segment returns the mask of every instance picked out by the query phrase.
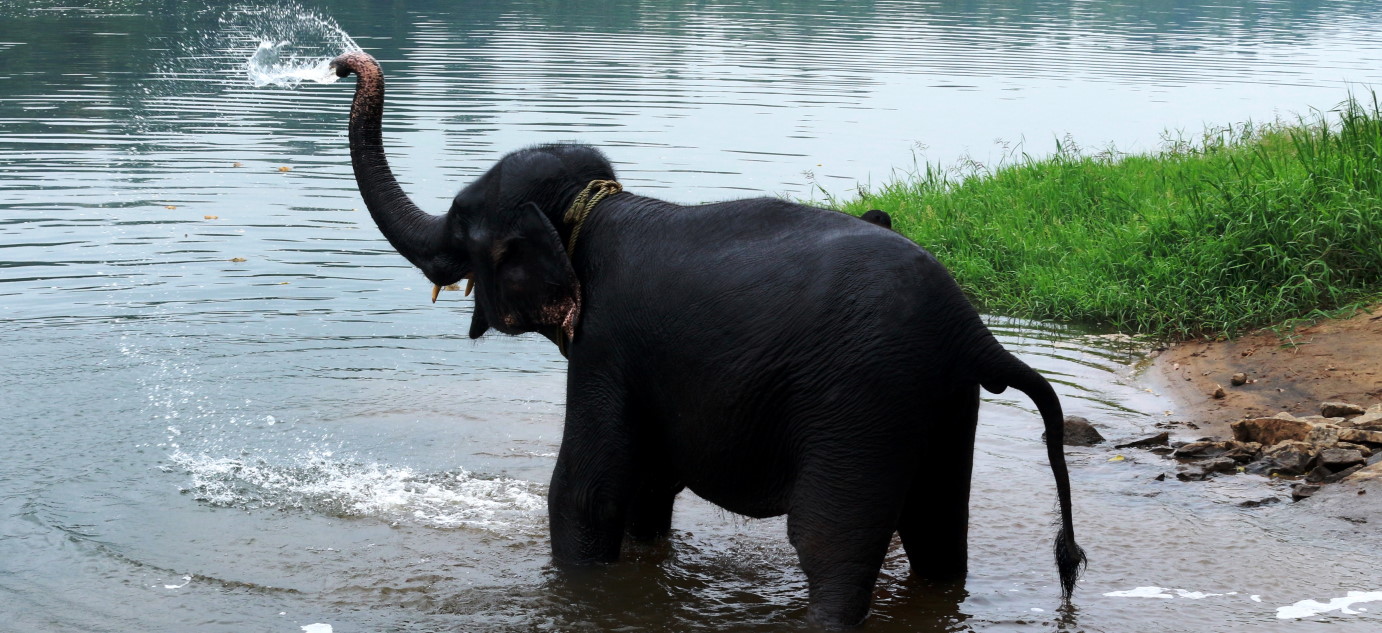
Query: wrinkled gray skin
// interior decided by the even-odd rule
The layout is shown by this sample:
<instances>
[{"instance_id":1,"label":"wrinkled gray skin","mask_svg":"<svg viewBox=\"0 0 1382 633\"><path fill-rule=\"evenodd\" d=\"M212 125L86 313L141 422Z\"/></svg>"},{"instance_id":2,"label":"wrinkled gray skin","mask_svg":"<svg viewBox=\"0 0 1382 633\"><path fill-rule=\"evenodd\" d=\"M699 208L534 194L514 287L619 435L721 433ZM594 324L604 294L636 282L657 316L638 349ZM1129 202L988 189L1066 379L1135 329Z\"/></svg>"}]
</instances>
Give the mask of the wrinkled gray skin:
<instances>
[{"instance_id":1,"label":"wrinkled gray skin","mask_svg":"<svg viewBox=\"0 0 1382 633\"><path fill-rule=\"evenodd\" d=\"M966 567L969 489L980 387L996 392L1012 385L1033 399L1043 418L1061 513L1055 551L1066 600L1084 560L1073 533L1060 404L1049 383L999 345L945 269L929 253L896 233L843 214L767 198L685 207L625 192L609 196L591 214L570 254L564 212L589 181L616 177L601 153L581 145L546 145L513 152L459 193L446 216L429 216L407 199L387 166L381 140L383 76L371 57L355 52L333 61L338 75L359 75L350 126L351 154L360 191L374 219L393 246L437 285L473 278L476 295L470 334L539 332L562 345L569 362L566 423L548 497L553 561L566 568L615 561L624 537L648 541L668 535L674 498L685 487L729 511L758 518L787 514L788 535L809 581L809 618L828 627L852 626L864 620L890 538L899 532L914 575L931 579L964 579Z\"/></svg>"}]
</instances>

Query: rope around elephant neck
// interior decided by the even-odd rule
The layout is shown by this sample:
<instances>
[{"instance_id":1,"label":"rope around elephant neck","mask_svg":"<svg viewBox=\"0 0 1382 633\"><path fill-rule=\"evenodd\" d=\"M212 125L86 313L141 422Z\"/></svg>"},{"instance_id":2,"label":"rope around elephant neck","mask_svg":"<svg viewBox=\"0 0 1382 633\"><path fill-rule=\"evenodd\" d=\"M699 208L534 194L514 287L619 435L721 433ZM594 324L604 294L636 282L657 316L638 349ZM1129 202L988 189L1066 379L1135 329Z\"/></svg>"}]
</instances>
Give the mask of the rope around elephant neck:
<instances>
[{"instance_id":1,"label":"rope around elephant neck","mask_svg":"<svg viewBox=\"0 0 1382 633\"><path fill-rule=\"evenodd\" d=\"M563 221L573 226L567 245L568 258L573 255L576 242L585 221L594 207L607 197L622 191L622 185L615 180L593 180L578 194L564 215Z\"/></svg>"}]
</instances>

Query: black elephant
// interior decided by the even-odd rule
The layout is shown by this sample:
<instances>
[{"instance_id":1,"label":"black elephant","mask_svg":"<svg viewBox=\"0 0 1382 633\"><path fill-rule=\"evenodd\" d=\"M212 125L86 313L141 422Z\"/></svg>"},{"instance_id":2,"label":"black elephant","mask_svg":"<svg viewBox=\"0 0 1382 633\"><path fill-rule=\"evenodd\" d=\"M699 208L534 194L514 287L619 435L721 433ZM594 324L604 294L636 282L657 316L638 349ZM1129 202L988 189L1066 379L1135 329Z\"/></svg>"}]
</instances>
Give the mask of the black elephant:
<instances>
[{"instance_id":1,"label":"black elephant","mask_svg":"<svg viewBox=\"0 0 1382 633\"><path fill-rule=\"evenodd\" d=\"M928 578L963 579L966 567L969 490L980 386L996 393L1011 385L1032 397L1043 419L1061 514L1055 550L1063 596L1068 599L1085 559L1073 531L1060 402L1048 381L1000 346L944 267L933 256L899 234L846 215L771 198L683 206L622 191L610 164L597 149L575 144L544 145L513 152L459 192L446 216L429 215L407 199L387 165L380 131L384 96L382 71L368 54L350 53L333 61L338 76L359 75L349 126L351 156L360 191L375 221L390 243L438 287L468 280L476 293L470 337L495 329L506 334L539 332L558 344L569 363L565 426L548 497L552 556L563 567L616 561L624 538L653 540L668 534L674 499L684 488L732 512L759 518L787 514L788 535L809 582L809 618L829 626L850 626L864 619L890 539L899 532L914 575ZM925 479L937 470L949 475L941 485Z\"/></svg>"}]
</instances>

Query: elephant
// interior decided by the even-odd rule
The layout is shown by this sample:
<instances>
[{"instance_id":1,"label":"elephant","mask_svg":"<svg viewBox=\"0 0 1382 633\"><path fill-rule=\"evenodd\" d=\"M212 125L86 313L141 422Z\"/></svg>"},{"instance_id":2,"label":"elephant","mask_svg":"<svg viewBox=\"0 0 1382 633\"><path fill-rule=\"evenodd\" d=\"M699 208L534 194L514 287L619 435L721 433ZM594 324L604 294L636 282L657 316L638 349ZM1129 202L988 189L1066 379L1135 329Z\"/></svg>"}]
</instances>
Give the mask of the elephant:
<instances>
[{"instance_id":1,"label":"elephant","mask_svg":"<svg viewBox=\"0 0 1382 633\"><path fill-rule=\"evenodd\" d=\"M786 515L787 535L808 581L807 619L833 629L863 622L891 538L899 533L913 576L961 582L966 574L970 480L981 387L993 393L1016 387L1035 403L1044 424L1049 462L1056 482L1060 521L1054 548L1063 600L1067 605L1086 558L1074 535L1060 400L1049 382L1001 346L946 269L931 254L900 234L844 214L768 197L684 206L624 191L609 160L597 149L582 144L545 144L513 151L459 191L445 215L430 215L407 198L387 163L381 129L384 95L382 70L370 55L357 51L332 60L337 76L358 75L347 137L360 195L384 237L437 288L465 280L475 294L469 335L539 333L555 343L568 364L564 427L548 493L551 556L559 570L616 562L624 540L655 541L668 537L675 498L685 488L732 513L754 517Z\"/></svg>"}]
</instances>

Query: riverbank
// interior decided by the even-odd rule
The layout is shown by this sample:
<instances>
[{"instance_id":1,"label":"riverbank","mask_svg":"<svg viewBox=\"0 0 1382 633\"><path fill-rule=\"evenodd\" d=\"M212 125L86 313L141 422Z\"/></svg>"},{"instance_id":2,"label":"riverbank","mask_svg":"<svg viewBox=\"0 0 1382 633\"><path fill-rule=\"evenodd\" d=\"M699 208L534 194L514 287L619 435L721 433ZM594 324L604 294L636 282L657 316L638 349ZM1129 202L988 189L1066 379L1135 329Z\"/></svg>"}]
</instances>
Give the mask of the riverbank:
<instances>
[{"instance_id":1,"label":"riverbank","mask_svg":"<svg viewBox=\"0 0 1382 633\"><path fill-rule=\"evenodd\" d=\"M1176 402L1170 413L1177 420L1195 425L1181 425L1181 441L1208 440L1199 444L1241 447L1236 437L1230 425L1236 421L1278 416L1288 418L1338 414L1321 410L1321 402L1344 402L1374 409L1382 400L1382 304L1376 304L1333 319L1325 319L1298 327L1256 331L1231 340L1191 341L1174 344L1157 353L1142 376L1153 388ZM1370 533L1382 519L1382 463L1374 458L1322 481L1308 477L1292 486L1293 497L1309 496L1310 512L1320 517L1340 519ZM1307 451L1326 449L1336 433L1309 433Z\"/></svg>"},{"instance_id":2,"label":"riverbank","mask_svg":"<svg viewBox=\"0 0 1382 633\"><path fill-rule=\"evenodd\" d=\"M1261 329L1229 340L1195 340L1172 344L1157 354L1145 376L1156 388L1179 404L1172 412L1179 419L1196 423L1200 435L1226 439L1232 437L1227 424L1243 418L1271 416L1282 411L1301 416L1319 414L1319 402L1344 401L1366 406L1382 402L1382 304L1376 304L1340 318L1320 320L1297 328ZM1240 373L1247 382L1235 386L1234 375ZM1222 397L1214 397L1222 389Z\"/></svg>"}]
</instances>

